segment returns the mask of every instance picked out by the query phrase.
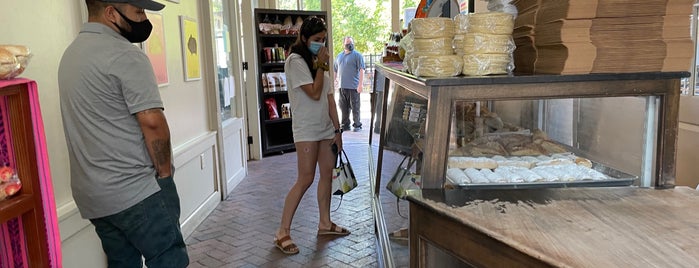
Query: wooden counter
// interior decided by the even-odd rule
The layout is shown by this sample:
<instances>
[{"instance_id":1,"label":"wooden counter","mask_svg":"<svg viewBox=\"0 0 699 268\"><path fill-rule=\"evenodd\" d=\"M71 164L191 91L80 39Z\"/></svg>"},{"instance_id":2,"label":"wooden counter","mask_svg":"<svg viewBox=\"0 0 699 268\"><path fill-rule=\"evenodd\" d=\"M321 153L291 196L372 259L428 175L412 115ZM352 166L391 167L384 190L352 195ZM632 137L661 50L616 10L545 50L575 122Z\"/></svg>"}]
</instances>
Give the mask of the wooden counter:
<instances>
[{"instance_id":1,"label":"wooden counter","mask_svg":"<svg viewBox=\"0 0 699 268\"><path fill-rule=\"evenodd\" d=\"M699 267L699 191L685 187L662 190L648 188L625 187L621 188L579 188L511 190L423 190L422 197L409 196L410 203L410 267L447 267L446 262L435 258L427 249L434 246L466 263L479 267Z\"/></svg>"}]
</instances>

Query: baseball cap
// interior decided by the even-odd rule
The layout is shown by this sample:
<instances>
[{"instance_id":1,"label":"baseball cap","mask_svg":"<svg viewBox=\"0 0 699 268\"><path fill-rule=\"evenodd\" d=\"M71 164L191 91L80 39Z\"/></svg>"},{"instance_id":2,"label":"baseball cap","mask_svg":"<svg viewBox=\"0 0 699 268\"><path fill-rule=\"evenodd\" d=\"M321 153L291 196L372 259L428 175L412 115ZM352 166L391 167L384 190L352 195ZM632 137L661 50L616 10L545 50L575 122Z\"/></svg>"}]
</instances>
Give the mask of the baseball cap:
<instances>
[{"instance_id":1,"label":"baseball cap","mask_svg":"<svg viewBox=\"0 0 699 268\"><path fill-rule=\"evenodd\" d=\"M123 3L130 4L139 8L142 8L148 10L152 10L157 11L161 10L166 6L162 4L154 1L148 0L98 0L102 2L113 3Z\"/></svg>"}]
</instances>

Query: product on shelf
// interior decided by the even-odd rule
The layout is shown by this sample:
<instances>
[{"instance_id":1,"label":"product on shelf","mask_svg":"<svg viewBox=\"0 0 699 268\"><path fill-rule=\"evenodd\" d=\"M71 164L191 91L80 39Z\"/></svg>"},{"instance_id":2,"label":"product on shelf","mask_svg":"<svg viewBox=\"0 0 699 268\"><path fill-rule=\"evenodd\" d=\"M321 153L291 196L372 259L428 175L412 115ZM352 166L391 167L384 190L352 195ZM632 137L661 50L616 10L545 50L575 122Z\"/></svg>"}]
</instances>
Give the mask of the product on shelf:
<instances>
[{"instance_id":1,"label":"product on shelf","mask_svg":"<svg viewBox=\"0 0 699 268\"><path fill-rule=\"evenodd\" d=\"M433 77L447 77L456 76L462 73L464 63L461 57L457 55L442 55L438 56L425 56L417 57L412 59L413 68L413 72L416 76Z\"/></svg>"},{"instance_id":2,"label":"product on shelf","mask_svg":"<svg viewBox=\"0 0 699 268\"><path fill-rule=\"evenodd\" d=\"M262 80L264 92L268 92L287 91L286 84L286 77L284 72L275 72L273 73L264 73L260 76L262 76Z\"/></svg>"},{"instance_id":3,"label":"product on shelf","mask_svg":"<svg viewBox=\"0 0 699 268\"><path fill-rule=\"evenodd\" d=\"M280 118L291 118L291 112L290 103L283 103L281 106L282 113L282 117Z\"/></svg>"},{"instance_id":4,"label":"product on shelf","mask_svg":"<svg viewBox=\"0 0 699 268\"><path fill-rule=\"evenodd\" d=\"M27 46L13 45L0 45L0 79L10 79L15 77L21 74L26 68L32 55L30 50Z\"/></svg>"},{"instance_id":5,"label":"product on shelf","mask_svg":"<svg viewBox=\"0 0 699 268\"><path fill-rule=\"evenodd\" d=\"M458 55L462 55L464 63L462 73L466 75L478 76L496 74L506 74L514 71L514 64L512 55L516 47L512 36L514 24L514 16L510 14L501 12L483 12L485 13L462 14L457 15L454 20L457 26L454 40L455 50Z\"/></svg>"},{"instance_id":6,"label":"product on shelf","mask_svg":"<svg viewBox=\"0 0 699 268\"><path fill-rule=\"evenodd\" d=\"M14 169L8 166L0 167L0 200L3 200L11 196L16 194L21 188L21 182L18 177Z\"/></svg>"},{"instance_id":7,"label":"product on shelf","mask_svg":"<svg viewBox=\"0 0 699 268\"><path fill-rule=\"evenodd\" d=\"M453 20L449 18L438 17L434 18L419 18L411 20L411 30L414 34L414 38L418 39L437 38L443 37L452 38L455 33L455 25Z\"/></svg>"},{"instance_id":8,"label":"product on shelf","mask_svg":"<svg viewBox=\"0 0 699 268\"><path fill-rule=\"evenodd\" d=\"M490 158L484 157L465 157L455 156L449 157L446 178L453 183L461 185L466 184L530 183L535 182L565 182L610 180L611 178L592 168L590 160L575 155L571 153L564 154L542 155L534 157L514 157L494 156Z\"/></svg>"},{"instance_id":9,"label":"product on shelf","mask_svg":"<svg viewBox=\"0 0 699 268\"><path fill-rule=\"evenodd\" d=\"M264 100L267 108L268 116L270 120L279 118L279 114L277 110L277 104L275 99L273 98L268 98Z\"/></svg>"}]
</instances>

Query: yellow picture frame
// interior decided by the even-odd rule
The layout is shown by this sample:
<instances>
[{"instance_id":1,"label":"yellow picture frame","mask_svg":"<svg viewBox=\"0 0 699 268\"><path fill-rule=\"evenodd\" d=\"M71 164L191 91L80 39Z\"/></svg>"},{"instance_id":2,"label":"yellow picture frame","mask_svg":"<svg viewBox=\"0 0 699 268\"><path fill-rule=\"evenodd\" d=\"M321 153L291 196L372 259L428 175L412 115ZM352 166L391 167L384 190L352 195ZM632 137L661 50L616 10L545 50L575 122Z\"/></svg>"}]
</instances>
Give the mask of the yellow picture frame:
<instances>
[{"instance_id":1,"label":"yellow picture frame","mask_svg":"<svg viewBox=\"0 0 699 268\"><path fill-rule=\"evenodd\" d=\"M184 81L192 81L201 79L201 66L200 62L199 37L198 24L196 20L185 16L180 16L181 40L184 71Z\"/></svg>"}]
</instances>

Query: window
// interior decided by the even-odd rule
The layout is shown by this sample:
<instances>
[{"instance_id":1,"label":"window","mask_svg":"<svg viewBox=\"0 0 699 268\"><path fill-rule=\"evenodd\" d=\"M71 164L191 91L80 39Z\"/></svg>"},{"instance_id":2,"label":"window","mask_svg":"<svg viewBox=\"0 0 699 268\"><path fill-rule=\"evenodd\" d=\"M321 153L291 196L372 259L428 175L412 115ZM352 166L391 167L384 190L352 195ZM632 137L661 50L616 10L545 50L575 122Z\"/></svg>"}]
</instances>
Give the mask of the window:
<instances>
[{"instance_id":1,"label":"window","mask_svg":"<svg viewBox=\"0 0 699 268\"><path fill-rule=\"evenodd\" d=\"M214 45L216 60L216 67L218 83L219 101L221 115L223 120L230 118L234 114L237 109L236 105L239 100L235 93L235 76L232 75L233 72L231 64L230 45L231 47L230 36L230 32L229 23L231 18L227 8L227 4L220 0L213 0L212 3L214 26Z\"/></svg>"},{"instance_id":2,"label":"window","mask_svg":"<svg viewBox=\"0 0 699 268\"><path fill-rule=\"evenodd\" d=\"M298 10L317 11L321 11L321 0L277 0L277 9L288 10Z\"/></svg>"}]
</instances>

